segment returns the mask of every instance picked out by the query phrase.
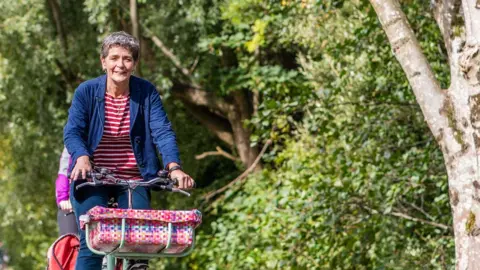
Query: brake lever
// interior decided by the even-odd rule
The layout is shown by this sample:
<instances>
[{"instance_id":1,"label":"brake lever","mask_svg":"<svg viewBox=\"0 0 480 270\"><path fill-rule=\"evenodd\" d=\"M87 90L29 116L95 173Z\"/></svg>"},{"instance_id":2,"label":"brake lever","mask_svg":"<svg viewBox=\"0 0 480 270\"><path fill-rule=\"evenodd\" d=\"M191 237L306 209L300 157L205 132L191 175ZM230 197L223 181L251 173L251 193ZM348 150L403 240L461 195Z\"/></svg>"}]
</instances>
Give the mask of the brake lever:
<instances>
[{"instance_id":1,"label":"brake lever","mask_svg":"<svg viewBox=\"0 0 480 270\"><path fill-rule=\"evenodd\" d=\"M78 190L82 187L89 185L90 186L96 186L96 183L94 182L86 182L81 184L80 184L76 186L76 190Z\"/></svg>"},{"instance_id":2,"label":"brake lever","mask_svg":"<svg viewBox=\"0 0 480 270\"><path fill-rule=\"evenodd\" d=\"M99 186L103 185L102 181L100 180L102 177L102 173L101 173L93 171L87 173L87 178L83 180L85 180L87 181L83 183L76 186L76 190L77 190L85 186Z\"/></svg>"},{"instance_id":3,"label":"brake lever","mask_svg":"<svg viewBox=\"0 0 480 270\"><path fill-rule=\"evenodd\" d=\"M191 194L181 189L177 188L172 188L171 191L174 192L180 193L189 197L191 196Z\"/></svg>"},{"instance_id":4,"label":"brake lever","mask_svg":"<svg viewBox=\"0 0 480 270\"><path fill-rule=\"evenodd\" d=\"M181 189L174 187L179 185L179 183L177 178L174 178L173 180L172 178L168 186L168 190L172 192L175 192L180 193L189 197L191 196L191 194Z\"/></svg>"}]
</instances>

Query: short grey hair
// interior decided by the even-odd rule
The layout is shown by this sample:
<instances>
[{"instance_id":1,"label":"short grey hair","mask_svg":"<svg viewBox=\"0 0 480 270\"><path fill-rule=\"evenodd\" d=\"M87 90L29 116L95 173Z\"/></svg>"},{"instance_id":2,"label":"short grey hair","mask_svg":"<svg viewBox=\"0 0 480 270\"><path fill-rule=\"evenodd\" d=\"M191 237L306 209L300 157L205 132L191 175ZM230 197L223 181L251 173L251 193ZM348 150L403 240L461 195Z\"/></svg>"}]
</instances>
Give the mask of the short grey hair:
<instances>
[{"instance_id":1,"label":"short grey hair","mask_svg":"<svg viewBox=\"0 0 480 270\"><path fill-rule=\"evenodd\" d=\"M133 36L123 31L118 31L120 32L115 32L111 34L104 38L101 49L101 58L107 58L109 51L109 49L113 47L118 46L122 47L130 51L135 62L137 62L139 55L140 46L139 45L139 41Z\"/></svg>"}]
</instances>

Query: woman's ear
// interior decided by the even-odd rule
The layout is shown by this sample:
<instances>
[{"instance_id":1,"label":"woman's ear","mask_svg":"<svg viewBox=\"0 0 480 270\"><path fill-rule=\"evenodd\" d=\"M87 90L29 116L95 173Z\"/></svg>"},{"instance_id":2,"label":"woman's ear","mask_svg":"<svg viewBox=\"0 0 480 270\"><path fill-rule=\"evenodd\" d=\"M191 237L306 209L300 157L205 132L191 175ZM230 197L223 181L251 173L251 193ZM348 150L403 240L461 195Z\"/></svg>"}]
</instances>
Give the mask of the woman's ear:
<instances>
[{"instance_id":1,"label":"woman's ear","mask_svg":"<svg viewBox=\"0 0 480 270\"><path fill-rule=\"evenodd\" d=\"M105 59L106 58L100 57L100 59L102 66L102 70L106 70L106 66Z\"/></svg>"}]
</instances>

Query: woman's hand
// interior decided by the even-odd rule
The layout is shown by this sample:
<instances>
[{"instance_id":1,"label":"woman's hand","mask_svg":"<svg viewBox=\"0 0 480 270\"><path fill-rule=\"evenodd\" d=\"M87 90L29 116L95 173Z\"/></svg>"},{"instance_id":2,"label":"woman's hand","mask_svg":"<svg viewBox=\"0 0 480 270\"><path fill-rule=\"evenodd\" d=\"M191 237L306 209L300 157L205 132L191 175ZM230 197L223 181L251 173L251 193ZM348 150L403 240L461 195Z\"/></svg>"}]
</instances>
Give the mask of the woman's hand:
<instances>
[{"instance_id":1,"label":"woman's hand","mask_svg":"<svg viewBox=\"0 0 480 270\"><path fill-rule=\"evenodd\" d=\"M195 187L195 181L188 175L182 171L180 170L175 170L170 173L170 178L174 180L176 179L178 182L178 188L181 189L190 189Z\"/></svg>"},{"instance_id":2,"label":"woman's hand","mask_svg":"<svg viewBox=\"0 0 480 270\"><path fill-rule=\"evenodd\" d=\"M64 211L72 212L72 206L70 201L68 200L62 200L64 201L60 201L59 204L60 209Z\"/></svg>"},{"instance_id":3,"label":"woman's hand","mask_svg":"<svg viewBox=\"0 0 480 270\"><path fill-rule=\"evenodd\" d=\"M71 179L74 181L81 177L80 179L86 179L87 175L87 172L91 172L92 168L89 158L89 156L82 156L77 159L77 160L75 165L71 173Z\"/></svg>"}]
</instances>

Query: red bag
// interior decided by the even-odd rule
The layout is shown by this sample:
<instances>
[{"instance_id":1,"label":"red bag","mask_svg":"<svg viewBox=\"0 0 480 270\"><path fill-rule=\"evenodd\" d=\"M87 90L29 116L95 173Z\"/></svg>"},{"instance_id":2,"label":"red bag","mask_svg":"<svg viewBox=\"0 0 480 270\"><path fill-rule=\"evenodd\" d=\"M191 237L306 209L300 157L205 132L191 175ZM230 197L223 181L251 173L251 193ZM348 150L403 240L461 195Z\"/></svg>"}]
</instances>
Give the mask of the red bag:
<instances>
[{"instance_id":1,"label":"red bag","mask_svg":"<svg viewBox=\"0 0 480 270\"><path fill-rule=\"evenodd\" d=\"M80 243L78 236L74 234L66 234L61 236L53 243L49 249L47 254L48 262L47 270L74 270L77 257L79 251Z\"/></svg>"}]
</instances>

